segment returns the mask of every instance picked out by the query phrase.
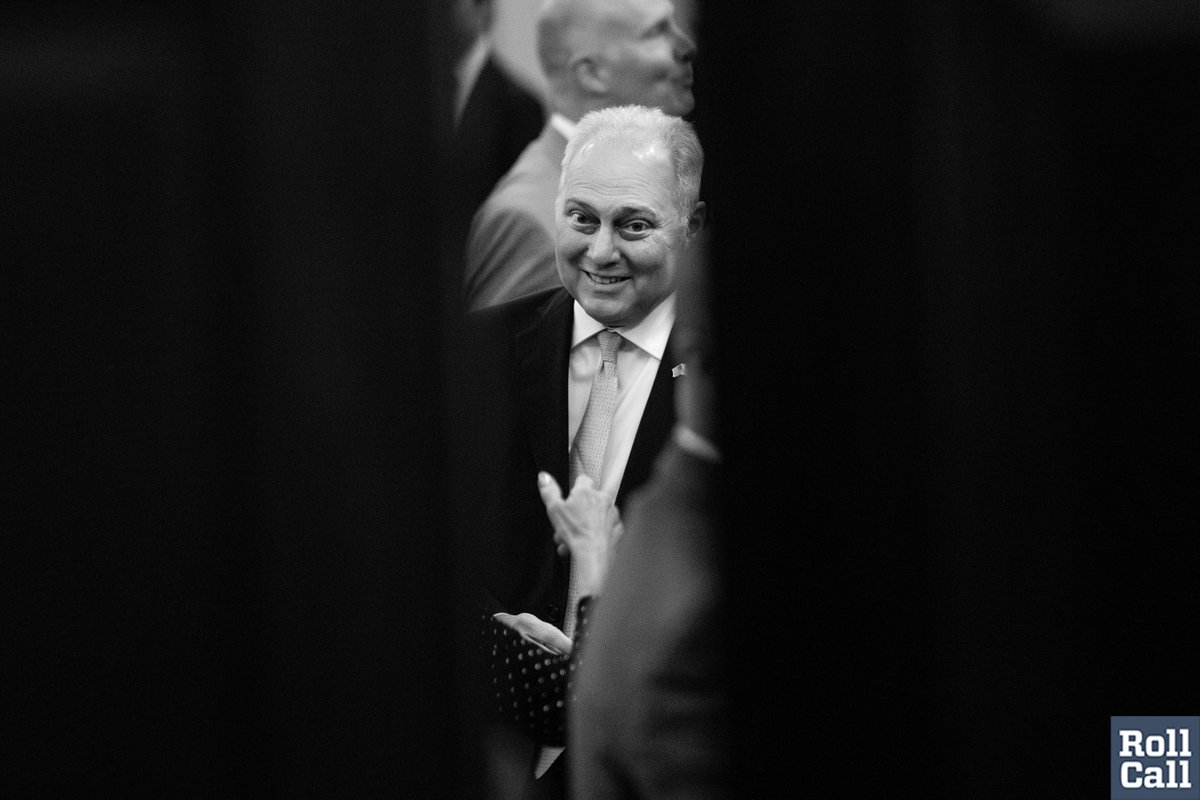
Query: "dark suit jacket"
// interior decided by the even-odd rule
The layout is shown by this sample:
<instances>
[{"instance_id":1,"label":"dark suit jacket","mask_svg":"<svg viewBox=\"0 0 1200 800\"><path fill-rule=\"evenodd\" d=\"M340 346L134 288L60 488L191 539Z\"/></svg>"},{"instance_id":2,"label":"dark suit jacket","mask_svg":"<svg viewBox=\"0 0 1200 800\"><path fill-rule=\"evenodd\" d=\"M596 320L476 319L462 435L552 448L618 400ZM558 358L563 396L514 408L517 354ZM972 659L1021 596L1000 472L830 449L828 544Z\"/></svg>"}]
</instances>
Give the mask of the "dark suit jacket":
<instances>
[{"instance_id":1,"label":"dark suit jacket","mask_svg":"<svg viewBox=\"0 0 1200 800\"><path fill-rule=\"evenodd\" d=\"M452 102L447 100L443 132L447 143L441 154L445 160L440 171L439 200L439 236L446 286L451 289L461 286L464 278L466 240L473 216L498 181L513 165L523 150L541 131L545 116L541 103L509 77L490 57L479 75L456 126L451 126ZM453 291L452 306L462 308L463 302L459 292Z\"/></svg>"},{"instance_id":2,"label":"dark suit jacket","mask_svg":"<svg viewBox=\"0 0 1200 800\"><path fill-rule=\"evenodd\" d=\"M512 166L523 150L541 131L545 116L541 103L525 89L509 77L493 57L489 57L477 78L454 133L452 168L460 183L461 201L467 222L496 183Z\"/></svg>"},{"instance_id":3,"label":"dark suit jacket","mask_svg":"<svg viewBox=\"0 0 1200 800\"><path fill-rule=\"evenodd\" d=\"M467 355L459 367L470 373L463 390L471 398L460 429L453 432L470 456L459 470L468 474L459 495L463 504L451 512L465 522L459 528L468 534L463 550L471 556L479 612L529 612L561 628L564 622L569 562L556 554L552 530L535 481L538 471L548 471L564 487L568 487L568 425L567 380L573 317L573 298L561 287L520 298L467 316ZM650 476L654 460L675 422L670 339L645 408L616 501L618 505ZM504 747L492 747L488 758L504 760L503 774L526 774L525 788L516 790L519 796L563 796L562 758L543 780L533 782L531 769L537 741L533 736L501 724L512 736L502 736ZM479 644L483 659L476 686L477 702L497 711L492 701L489 660L513 655L502 639L489 638L497 628L486 624ZM509 788L494 790L507 797Z\"/></svg>"},{"instance_id":4,"label":"dark suit jacket","mask_svg":"<svg viewBox=\"0 0 1200 800\"><path fill-rule=\"evenodd\" d=\"M563 288L533 294L471 315L468 319L475 346L472 365L477 403L468 424L475 447L472 520L476 538L470 549L478 556L477 566L484 589L485 611L529 612L562 627L567 589L567 562L556 554L552 530L536 485L536 474L543 470L552 474L565 491L568 486L568 431L567 380L573 317L573 299ZM616 500L618 506L650 476L654 460L675 423L670 339L645 408Z\"/></svg>"}]
</instances>

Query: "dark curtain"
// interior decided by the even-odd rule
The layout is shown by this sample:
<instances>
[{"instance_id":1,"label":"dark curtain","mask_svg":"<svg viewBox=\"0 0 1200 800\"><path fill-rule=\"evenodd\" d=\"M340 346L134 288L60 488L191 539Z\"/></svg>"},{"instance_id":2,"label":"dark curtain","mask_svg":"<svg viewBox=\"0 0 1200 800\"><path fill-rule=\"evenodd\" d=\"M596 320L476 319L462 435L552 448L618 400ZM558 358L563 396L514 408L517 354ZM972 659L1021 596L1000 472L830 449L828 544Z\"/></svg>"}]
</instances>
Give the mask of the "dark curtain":
<instances>
[{"instance_id":1,"label":"dark curtain","mask_svg":"<svg viewBox=\"0 0 1200 800\"><path fill-rule=\"evenodd\" d=\"M441 477L442 278L438 269L428 3L247 3L219 4L21 4L4 10L0 38L5 360L5 567L6 670L4 795L13 796L301 797L461 797L469 780L457 758L452 573Z\"/></svg>"},{"instance_id":2,"label":"dark curtain","mask_svg":"<svg viewBox=\"0 0 1200 800\"><path fill-rule=\"evenodd\" d=\"M792 796L887 796L903 788L930 797L1107 797L1109 715L1192 713L1200 696L1189 652L1197 647L1196 502L1197 317L1200 25L1192 3L803 2L754 11L710 2L702 7L697 120L709 156L705 177L719 293L725 438L732 468L726 498L741 777L755 788L790 782Z\"/></svg>"}]
</instances>

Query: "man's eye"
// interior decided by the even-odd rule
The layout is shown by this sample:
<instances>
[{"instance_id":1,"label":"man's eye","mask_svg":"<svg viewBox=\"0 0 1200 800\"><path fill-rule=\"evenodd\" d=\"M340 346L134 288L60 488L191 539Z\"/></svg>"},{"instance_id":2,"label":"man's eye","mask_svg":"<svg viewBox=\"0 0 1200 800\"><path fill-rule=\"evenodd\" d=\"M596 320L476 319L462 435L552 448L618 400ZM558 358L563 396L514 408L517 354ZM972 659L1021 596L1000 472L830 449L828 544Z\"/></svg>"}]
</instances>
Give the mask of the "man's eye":
<instances>
[{"instance_id":1,"label":"man's eye","mask_svg":"<svg viewBox=\"0 0 1200 800\"><path fill-rule=\"evenodd\" d=\"M576 210L568 212L568 218L573 224L580 225L586 225L590 223L590 220L587 215L580 211Z\"/></svg>"},{"instance_id":2,"label":"man's eye","mask_svg":"<svg viewBox=\"0 0 1200 800\"><path fill-rule=\"evenodd\" d=\"M642 220L634 220L627 223L625 227L627 231L637 234L644 233L650 230L650 225L646 222Z\"/></svg>"}]
</instances>

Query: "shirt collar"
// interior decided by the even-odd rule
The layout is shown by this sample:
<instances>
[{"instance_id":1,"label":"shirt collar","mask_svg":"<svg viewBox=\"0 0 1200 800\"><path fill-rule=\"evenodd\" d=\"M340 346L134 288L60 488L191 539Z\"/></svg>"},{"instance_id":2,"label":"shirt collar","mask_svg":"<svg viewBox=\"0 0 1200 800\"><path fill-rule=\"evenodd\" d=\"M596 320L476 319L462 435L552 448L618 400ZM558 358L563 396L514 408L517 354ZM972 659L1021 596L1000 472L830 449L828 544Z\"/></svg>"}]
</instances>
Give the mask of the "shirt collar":
<instances>
[{"instance_id":1,"label":"shirt collar","mask_svg":"<svg viewBox=\"0 0 1200 800\"><path fill-rule=\"evenodd\" d=\"M657 306L640 322L633 326L612 328L626 339L655 358L661 360L665 353L665 349L675 318L675 296L673 292ZM572 349L607 327L589 316L576 300L573 305L574 319L572 338Z\"/></svg>"},{"instance_id":2,"label":"shirt collar","mask_svg":"<svg viewBox=\"0 0 1200 800\"><path fill-rule=\"evenodd\" d=\"M566 139L569 140L574 134L578 125L559 112L552 112L549 118L549 124Z\"/></svg>"}]
</instances>

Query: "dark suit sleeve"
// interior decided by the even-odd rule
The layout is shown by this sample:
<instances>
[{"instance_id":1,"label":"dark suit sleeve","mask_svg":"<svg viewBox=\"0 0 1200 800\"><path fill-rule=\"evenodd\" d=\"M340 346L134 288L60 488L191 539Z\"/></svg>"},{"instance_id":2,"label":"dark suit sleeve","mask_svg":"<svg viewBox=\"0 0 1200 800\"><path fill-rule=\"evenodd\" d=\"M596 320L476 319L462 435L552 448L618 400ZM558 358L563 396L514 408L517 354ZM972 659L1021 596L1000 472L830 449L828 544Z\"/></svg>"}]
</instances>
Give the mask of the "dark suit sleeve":
<instances>
[{"instance_id":1,"label":"dark suit sleeve","mask_svg":"<svg viewBox=\"0 0 1200 800\"><path fill-rule=\"evenodd\" d=\"M481 619L483 655L488 665L494 710L503 719L513 724L542 744L565 745L565 712L568 678L572 668L568 658L549 654L523 639L516 631L496 621L488 614Z\"/></svg>"},{"instance_id":2,"label":"dark suit sleeve","mask_svg":"<svg viewBox=\"0 0 1200 800\"><path fill-rule=\"evenodd\" d=\"M586 650L585 644L591 598L584 597L579 603L571 657L553 656L527 642L514 630L485 614L481 622L483 654L489 668L494 709L502 717L546 745L564 745L566 741L566 720L577 667Z\"/></svg>"},{"instance_id":3,"label":"dark suit sleeve","mask_svg":"<svg viewBox=\"0 0 1200 800\"><path fill-rule=\"evenodd\" d=\"M637 781L649 795L694 800L715 800L726 797L732 774L726 730L729 709L722 681L721 651L713 633L718 615L713 609L705 609L706 613L693 620L691 626L676 637L667 637L675 645L666 650L670 660L654 677L652 701L643 704L639 727L647 743L648 756L634 765Z\"/></svg>"}]
</instances>

